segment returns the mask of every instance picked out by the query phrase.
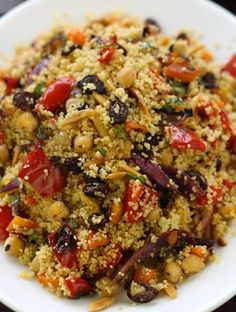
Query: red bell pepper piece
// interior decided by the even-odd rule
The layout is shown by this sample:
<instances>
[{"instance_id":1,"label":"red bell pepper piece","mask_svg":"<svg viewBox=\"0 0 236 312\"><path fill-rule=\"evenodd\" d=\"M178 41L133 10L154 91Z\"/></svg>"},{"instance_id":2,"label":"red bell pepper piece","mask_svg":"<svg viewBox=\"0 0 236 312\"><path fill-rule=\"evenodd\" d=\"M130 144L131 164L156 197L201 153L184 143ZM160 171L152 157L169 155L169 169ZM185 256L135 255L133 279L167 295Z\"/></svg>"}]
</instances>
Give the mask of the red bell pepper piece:
<instances>
[{"instance_id":1,"label":"red bell pepper piece","mask_svg":"<svg viewBox=\"0 0 236 312\"><path fill-rule=\"evenodd\" d=\"M220 113L222 125L224 130L230 134L231 135L233 135L233 129L232 129L230 121L227 114L223 108Z\"/></svg>"},{"instance_id":2,"label":"red bell pepper piece","mask_svg":"<svg viewBox=\"0 0 236 312\"><path fill-rule=\"evenodd\" d=\"M107 63L111 60L115 52L115 49L111 47L106 47L102 49L99 53L98 61L102 64Z\"/></svg>"},{"instance_id":3,"label":"red bell pepper piece","mask_svg":"<svg viewBox=\"0 0 236 312\"><path fill-rule=\"evenodd\" d=\"M236 77L236 53L234 54L233 55L227 64L223 67L223 71L225 71L229 73L231 73L229 74L235 78L236 78Z\"/></svg>"},{"instance_id":4,"label":"red bell pepper piece","mask_svg":"<svg viewBox=\"0 0 236 312\"><path fill-rule=\"evenodd\" d=\"M222 196L222 190L219 188L212 186L210 186L210 190L213 196L212 199L214 205L217 204L217 203ZM205 195L201 196L197 199L197 203L201 206L204 206L208 204L208 200L207 195L206 193Z\"/></svg>"},{"instance_id":5,"label":"red bell pepper piece","mask_svg":"<svg viewBox=\"0 0 236 312\"><path fill-rule=\"evenodd\" d=\"M54 112L59 109L63 108L65 104L71 93L72 88L74 82L72 78L66 77L62 77L64 78L60 78L55 81L50 85L42 96L39 102L39 104L44 105L45 109L49 111Z\"/></svg>"},{"instance_id":6,"label":"red bell pepper piece","mask_svg":"<svg viewBox=\"0 0 236 312\"><path fill-rule=\"evenodd\" d=\"M230 190L234 187L234 186L235 185L228 180L226 179L223 180L223 185L227 187L229 191Z\"/></svg>"},{"instance_id":7,"label":"red bell pepper piece","mask_svg":"<svg viewBox=\"0 0 236 312\"><path fill-rule=\"evenodd\" d=\"M76 264L77 255L78 251L77 243L74 232L73 231L69 225L65 224L60 228L56 231L52 233L48 236L48 240L51 247L52 247L54 254L57 259L61 264L64 267L71 268L75 266Z\"/></svg>"},{"instance_id":8,"label":"red bell pepper piece","mask_svg":"<svg viewBox=\"0 0 236 312\"><path fill-rule=\"evenodd\" d=\"M40 146L35 145L31 151L26 157L22 166L19 173L19 177L25 181L31 184L35 190L39 192L39 193L43 198L51 196L59 192L64 188L65 184L65 177L61 169L53 166L53 165L49 160Z\"/></svg>"},{"instance_id":9,"label":"red bell pepper piece","mask_svg":"<svg viewBox=\"0 0 236 312\"><path fill-rule=\"evenodd\" d=\"M147 203L149 205L152 205L154 208L157 203L158 198L160 194L156 191L148 187L145 187L143 184L135 182L136 183L129 182L126 188L126 190L124 198L124 208L126 221L129 223L135 223L139 222L143 220L143 212Z\"/></svg>"},{"instance_id":10,"label":"red bell pepper piece","mask_svg":"<svg viewBox=\"0 0 236 312\"><path fill-rule=\"evenodd\" d=\"M214 107L213 103L209 102L207 102L200 106L196 106L198 107L196 109L197 113L202 120L210 120L208 119L212 116L216 117L218 113L216 107Z\"/></svg>"},{"instance_id":11,"label":"red bell pepper piece","mask_svg":"<svg viewBox=\"0 0 236 312\"><path fill-rule=\"evenodd\" d=\"M3 80L6 84L6 92L5 90L6 95L11 95L13 90L19 85L19 81L18 78L10 76L5 76L3 79Z\"/></svg>"},{"instance_id":12,"label":"red bell pepper piece","mask_svg":"<svg viewBox=\"0 0 236 312\"><path fill-rule=\"evenodd\" d=\"M0 241L4 241L9 235L8 231L7 230L6 231L7 227L13 218L12 211L10 207L8 206L1 206L0 209Z\"/></svg>"},{"instance_id":13,"label":"red bell pepper piece","mask_svg":"<svg viewBox=\"0 0 236 312\"><path fill-rule=\"evenodd\" d=\"M198 150L202 152L206 152L206 145L204 142L197 134L190 130L185 128L180 128L175 126L171 126L169 129L172 141L171 146L178 149L185 149L189 148L194 150Z\"/></svg>"},{"instance_id":14,"label":"red bell pepper piece","mask_svg":"<svg viewBox=\"0 0 236 312\"><path fill-rule=\"evenodd\" d=\"M85 295L91 292L92 291L92 287L88 281L80 277L70 278L69 277L65 279L65 284L68 289L69 295L69 297L74 299L78 298L83 295Z\"/></svg>"}]
</instances>

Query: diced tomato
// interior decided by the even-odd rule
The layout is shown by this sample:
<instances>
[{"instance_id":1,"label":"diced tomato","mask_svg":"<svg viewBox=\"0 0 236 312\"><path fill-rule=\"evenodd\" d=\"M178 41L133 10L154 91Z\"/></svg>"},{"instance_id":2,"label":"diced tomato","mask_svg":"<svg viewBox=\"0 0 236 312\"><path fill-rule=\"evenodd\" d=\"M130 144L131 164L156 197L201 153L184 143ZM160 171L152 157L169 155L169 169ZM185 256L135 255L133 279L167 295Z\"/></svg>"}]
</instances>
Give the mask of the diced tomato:
<instances>
[{"instance_id":1,"label":"diced tomato","mask_svg":"<svg viewBox=\"0 0 236 312\"><path fill-rule=\"evenodd\" d=\"M108 63L112 58L115 52L115 49L111 47L106 47L102 49L99 53L98 61L103 64L106 63Z\"/></svg>"},{"instance_id":2,"label":"diced tomato","mask_svg":"<svg viewBox=\"0 0 236 312\"><path fill-rule=\"evenodd\" d=\"M214 205L217 204L217 203L222 196L222 190L219 188L212 186L210 186L210 190L213 196L212 195L212 200ZM197 199L197 203L201 206L204 206L208 204L208 200L207 195L206 193L205 195L201 196Z\"/></svg>"},{"instance_id":3,"label":"diced tomato","mask_svg":"<svg viewBox=\"0 0 236 312\"><path fill-rule=\"evenodd\" d=\"M212 116L216 117L218 113L217 109L214 106L212 102L207 102L202 105L197 107L196 109L197 113L202 120L210 120L208 119Z\"/></svg>"},{"instance_id":4,"label":"diced tomato","mask_svg":"<svg viewBox=\"0 0 236 312\"><path fill-rule=\"evenodd\" d=\"M47 89L40 99L39 104L40 104L45 107L45 109L49 111L54 112L59 109L63 108L65 104L71 93L72 88L74 82L72 78L67 77L63 77L58 79L51 84Z\"/></svg>"},{"instance_id":5,"label":"diced tomato","mask_svg":"<svg viewBox=\"0 0 236 312\"><path fill-rule=\"evenodd\" d=\"M68 34L68 39L70 40L74 43L82 47L85 41L85 38L81 31L78 30L78 29L75 29L71 30Z\"/></svg>"},{"instance_id":6,"label":"diced tomato","mask_svg":"<svg viewBox=\"0 0 236 312\"><path fill-rule=\"evenodd\" d=\"M65 184L65 177L60 168L54 166L49 160L40 146L35 145L31 151L26 157L22 166L19 173L19 177L25 181L31 184L35 190L39 192L39 193L43 198L51 196L59 192L64 188Z\"/></svg>"},{"instance_id":7,"label":"diced tomato","mask_svg":"<svg viewBox=\"0 0 236 312\"><path fill-rule=\"evenodd\" d=\"M230 134L233 135L233 132L230 121L227 114L223 108L220 113L222 125L224 130Z\"/></svg>"},{"instance_id":8,"label":"diced tomato","mask_svg":"<svg viewBox=\"0 0 236 312\"><path fill-rule=\"evenodd\" d=\"M13 218L12 211L10 207L8 206L0 206L0 242L5 240L9 235L7 228L9 224Z\"/></svg>"},{"instance_id":9,"label":"diced tomato","mask_svg":"<svg viewBox=\"0 0 236 312\"><path fill-rule=\"evenodd\" d=\"M78 298L83 295L85 295L91 292L92 291L92 287L88 281L80 277L76 277L70 278L69 277L64 280L65 282L66 287L68 288L69 296L69 297L74 299Z\"/></svg>"},{"instance_id":10,"label":"diced tomato","mask_svg":"<svg viewBox=\"0 0 236 312\"><path fill-rule=\"evenodd\" d=\"M234 186L235 185L228 180L224 179L223 182L224 186L225 186L229 189L227 190L231 190Z\"/></svg>"},{"instance_id":11,"label":"diced tomato","mask_svg":"<svg viewBox=\"0 0 236 312\"><path fill-rule=\"evenodd\" d=\"M54 232L49 235L48 238L49 243L53 250L55 256L62 266L69 268L73 268L76 264L77 255L78 251L77 242L75 238L75 235L73 231L69 225L65 224L61 228Z\"/></svg>"},{"instance_id":12,"label":"diced tomato","mask_svg":"<svg viewBox=\"0 0 236 312\"><path fill-rule=\"evenodd\" d=\"M5 76L3 79L3 80L6 84L6 92L5 90L6 95L11 95L13 90L19 85L19 81L18 78L10 76Z\"/></svg>"},{"instance_id":13,"label":"diced tomato","mask_svg":"<svg viewBox=\"0 0 236 312\"><path fill-rule=\"evenodd\" d=\"M231 58L227 64L223 67L223 71L227 71L225 72L231 73L229 74L235 78L236 78L236 52Z\"/></svg>"},{"instance_id":14,"label":"diced tomato","mask_svg":"<svg viewBox=\"0 0 236 312\"><path fill-rule=\"evenodd\" d=\"M186 62L182 62L178 63L174 63L164 68L164 73L167 77L178 80L184 83L188 83L194 80L199 76L200 72L198 69L193 68Z\"/></svg>"},{"instance_id":15,"label":"diced tomato","mask_svg":"<svg viewBox=\"0 0 236 312\"><path fill-rule=\"evenodd\" d=\"M146 187L142 184L136 180L137 181L133 183L130 181L127 186L124 198L124 208L126 221L129 223L135 223L139 222L143 220L143 212L147 204L153 206L154 208L156 204L159 197L159 193L153 189Z\"/></svg>"},{"instance_id":16,"label":"diced tomato","mask_svg":"<svg viewBox=\"0 0 236 312\"><path fill-rule=\"evenodd\" d=\"M198 150L202 152L206 152L206 145L205 143L197 134L190 130L185 128L181 128L174 126L170 126L169 131L170 131L171 139L172 139L171 146L178 149L185 149L189 148L194 150Z\"/></svg>"}]
</instances>

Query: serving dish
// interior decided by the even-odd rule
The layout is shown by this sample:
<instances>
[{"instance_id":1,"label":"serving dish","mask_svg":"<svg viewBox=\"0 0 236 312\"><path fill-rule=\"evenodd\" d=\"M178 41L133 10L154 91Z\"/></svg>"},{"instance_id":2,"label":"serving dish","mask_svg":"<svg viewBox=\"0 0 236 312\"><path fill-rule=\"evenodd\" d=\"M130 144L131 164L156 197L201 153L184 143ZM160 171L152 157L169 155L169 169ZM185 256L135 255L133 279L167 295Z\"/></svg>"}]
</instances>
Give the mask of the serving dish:
<instances>
[{"instance_id":1,"label":"serving dish","mask_svg":"<svg viewBox=\"0 0 236 312\"><path fill-rule=\"evenodd\" d=\"M36 0L27 2L14 10L3 18L0 23L1 52L11 54L15 46L21 43L30 41L37 34L49 28L58 16L64 16L74 23L79 23L83 18L85 13L89 11L99 14L116 9L121 9L133 15L138 15L144 17L152 17L158 20L166 33L173 33L182 28L189 28L194 30L204 43L206 43L215 54L220 62L224 63L236 48L236 40L233 29L236 23L235 18L225 11L207 1L191 0L145 1L145 7L141 1L111 1L101 0L97 1L92 0L87 3L70 0L66 2L51 0ZM163 297L158 300L144 306L135 306L136 310L146 309L147 311L158 307L159 311L168 311L174 309L185 311L211 311L236 293L236 284L232 277L236 272L234 249L235 239L233 235L233 223L228 236L228 247L218 250L218 261L212 264L201 274L188 280L186 284L179 286L178 298L173 301ZM82 311L86 311L89 298L76 301L58 299L49 295L34 282L23 280L17 277L23 268L8 258L1 251L0 255L1 263L0 273L2 277L0 281L0 300L16 311L55 311L77 311L79 307ZM116 311L122 306L128 311L135 308L122 297L118 304L109 310Z\"/></svg>"}]
</instances>

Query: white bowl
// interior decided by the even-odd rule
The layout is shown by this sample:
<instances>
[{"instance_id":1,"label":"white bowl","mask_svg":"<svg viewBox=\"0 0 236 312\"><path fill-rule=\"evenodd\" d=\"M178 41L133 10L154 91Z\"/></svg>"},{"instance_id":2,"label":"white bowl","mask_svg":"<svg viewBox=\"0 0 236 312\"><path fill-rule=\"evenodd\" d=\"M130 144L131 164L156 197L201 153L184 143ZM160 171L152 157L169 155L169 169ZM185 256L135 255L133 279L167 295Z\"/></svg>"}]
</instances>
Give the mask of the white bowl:
<instances>
[{"instance_id":1,"label":"white bowl","mask_svg":"<svg viewBox=\"0 0 236 312\"><path fill-rule=\"evenodd\" d=\"M27 2L14 9L0 20L0 52L12 53L15 46L20 43L29 42L39 33L49 28L55 21L55 17L68 14L72 22L79 23L83 20L85 12L91 11L101 14L110 10L121 9L131 14L146 17L152 17L158 20L164 31L168 33L173 33L182 28L189 28L194 30L199 34L205 34L201 39L216 55L218 60L223 63L227 61L231 54L236 51L236 35L235 31L236 23L234 16L211 2L200 0L91 0L84 1L80 0L36 0ZM126 312L133 311L152 311L165 312L169 311L194 312L212 311L236 294L236 238L233 234L233 227L236 223L235 221L227 235L228 246L224 248L218 248L217 253L219 257L218 261L209 265L203 272L190 278L178 287L178 296L175 300L171 300L166 297L162 297L148 304L134 306L124 297L108 311L119 311L121 306ZM88 303L92 298L85 298L78 300L58 299L39 286L37 282L20 279L18 275L24 268L11 258L5 255L3 251L0 251L0 301L19 312L65 312L87 311Z\"/></svg>"}]
</instances>

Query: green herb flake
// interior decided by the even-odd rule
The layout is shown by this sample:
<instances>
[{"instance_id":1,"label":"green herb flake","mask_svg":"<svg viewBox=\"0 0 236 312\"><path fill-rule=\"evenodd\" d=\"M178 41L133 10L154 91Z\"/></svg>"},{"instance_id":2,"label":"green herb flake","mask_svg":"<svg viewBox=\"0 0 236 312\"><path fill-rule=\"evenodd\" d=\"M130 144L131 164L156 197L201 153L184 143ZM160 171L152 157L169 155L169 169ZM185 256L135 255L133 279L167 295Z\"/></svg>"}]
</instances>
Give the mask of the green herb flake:
<instances>
[{"instance_id":1,"label":"green herb flake","mask_svg":"<svg viewBox=\"0 0 236 312\"><path fill-rule=\"evenodd\" d=\"M39 126L41 127L38 127L36 135L39 139L44 140L48 139L45 129L43 126Z\"/></svg>"},{"instance_id":2,"label":"green herb flake","mask_svg":"<svg viewBox=\"0 0 236 312\"><path fill-rule=\"evenodd\" d=\"M183 97L185 96L187 91L186 86L181 83L182 82L173 81L172 86L173 91L178 95L178 96Z\"/></svg>"},{"instance_id":3,"label":"green herb flake","mask_svg":"<svg viewBox=\"0 0 236 312\"><path fill-rule=\"evenodd\" d=\"M45 85L42 81L42 83L39 83L35 88L33 92L36 97L36 98L40 98L44 92Z\"/></svg>"},{"instance_id":4,"label":"green herb flake","mask_svg":"<svg viewBox=\"0 0 236 312\"><path fill-rule=\"evenodd\" d=\"M5 247L5 252L9 251L11 246L9 245L11 244L7 244Z\"/></svg>"},{"instance_id":5,"label":"green herb flake","mask_svg":"<svg viewBox=\"0 0 236 312\"><path fill-rule=\"evenodd\" d=\"M106 156L107 152L106 148L102 147L97 147L96 150L98 153L99 151L101 155L102 154L104 156Z\"/></svg>"},{"instance_id":6,"label":"green herb flake","mask_svg":"<svg viewBox=\"0 0 236 312\"><path fill-rule=\"evenodd\" d=\"M72 229L74 229L78 228L78 224L76 220L74 219L70 219L69 224L70 225Z\"/></svg>"},{"instance_id":7,"label":"green herb flake","mask_svg":"<svg viewBox=\"0 0 236 312\"><path fill-rule=\"evenodd\" d=\"M142 49L158 49L150 44L151 43L145 42L141 42L140 44L139 42L139 47Z\"/></svg>"},{"instance_id":8,"label":"green herb flake","mask_svg":"<svg viewBox=\"0 0 236 312\"><path fill-rule=\"evenodd\" d=\"M34 232L33 234L32 232L32 234L28 236L28 242L31 243L35 241L38 237L38 234Z\"/></svg>"},{"instance_id":9,"label":"green herb flake","mask_svg":"<svg viewBox=\"0 0 236 312\"><path fill-rule=\"evenodd\" d=\"M127 177L130 179L138 180L142 183L144 184L146 182L146 178L145 177L140 175L141 176L137 176L133 174L129 173L127 173Z\"/></svg>"},{"instance_id":10,"label":"green herb flake","mask_svg":"<svg viewBox=\"0 0 236 312\"><path fill-rule=\"evenodd\" d=\"M113 130L117 138L122 139L126 139L126 135L123 127L121 126L119 126L113 129Z\"/></svg>"}]
</instances>

